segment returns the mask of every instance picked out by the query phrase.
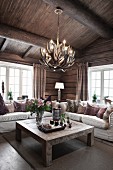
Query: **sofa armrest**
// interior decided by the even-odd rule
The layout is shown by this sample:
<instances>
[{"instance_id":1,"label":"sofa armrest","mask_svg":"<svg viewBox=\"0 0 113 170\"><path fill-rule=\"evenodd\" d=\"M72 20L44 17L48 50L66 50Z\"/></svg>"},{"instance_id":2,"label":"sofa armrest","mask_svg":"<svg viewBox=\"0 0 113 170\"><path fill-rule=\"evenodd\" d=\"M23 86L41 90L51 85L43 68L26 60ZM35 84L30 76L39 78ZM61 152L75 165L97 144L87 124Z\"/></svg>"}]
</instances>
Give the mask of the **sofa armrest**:
<instances>
[{"instance_id":1,"label":"sofa armrest","mask_svg":"<svg viewBox=\"0 0 113 170\"><path fill-rule=\"evenodd\" d=\"M113 128L113 112L112 112L109 117L110 127L112 126Z\"/></svg>"}]
</instances>

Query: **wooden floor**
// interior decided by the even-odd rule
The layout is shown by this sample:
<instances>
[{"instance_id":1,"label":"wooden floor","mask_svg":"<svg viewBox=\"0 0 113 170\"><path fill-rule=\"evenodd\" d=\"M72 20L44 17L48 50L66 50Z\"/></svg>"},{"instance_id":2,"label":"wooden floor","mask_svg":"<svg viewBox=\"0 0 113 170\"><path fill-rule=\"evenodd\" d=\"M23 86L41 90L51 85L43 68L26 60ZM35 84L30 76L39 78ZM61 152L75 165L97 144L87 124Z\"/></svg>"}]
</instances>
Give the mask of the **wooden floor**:
<instances>
[{"instance_id":1,"label":"wooden floor","mask_svg":"<svg viewBox=\"0 0 113 170\"><path fill-rule=\"evenodd\" d=\"M1 136L0 137L0 170L33 170L27 162L21 157L9 143Z\"/></svg>"},{"instance_id":2,"label":"wooden floor","mask_svg":"<svg viewBox=\"0 0 113 170\"><path fill-rule=\"evenodd\" d=\"M82 151L83 152L77 152L76 156L74 152L56 160L57 161L53 162L53 165L49 167L36 168L35 170L113 170L113 144L108 145L107 143L103 143L101 140L95 141L95 146L93 147L84 148ZM0 170L34 170L17 152L2 136L1 134L0 136ZM64 168L64 161L66 166Z\"/></svg>"}]
</instances>

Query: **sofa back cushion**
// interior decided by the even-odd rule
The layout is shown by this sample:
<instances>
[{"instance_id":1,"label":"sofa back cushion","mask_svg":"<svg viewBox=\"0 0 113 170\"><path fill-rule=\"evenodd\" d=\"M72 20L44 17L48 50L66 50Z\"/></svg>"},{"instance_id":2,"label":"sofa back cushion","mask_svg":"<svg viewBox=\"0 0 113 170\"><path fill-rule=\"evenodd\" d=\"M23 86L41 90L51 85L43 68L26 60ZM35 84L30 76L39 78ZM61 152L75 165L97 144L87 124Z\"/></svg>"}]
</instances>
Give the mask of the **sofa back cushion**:
<instances>
[{"instance_id":1,"label":"sofa back cushion","mask_svg":"<svg viewBox=\"0 0 113 170\"><path fill-rule=\"evenodd\" d=\"M8 103L4 105L7 107L7 108L9 112L9 113L13 113L15 109L14 106L14 104L12 103Z\"/></svg>"},{"instance_id":2,"label":"sofa back cushion","mask_svg":"<svg viewBox=\"0 0 113 170\"><path fill-rule=\"evenodd\" d=\"M19 102L21 103L14 101L14 106L15 110L13 111L18 112L26 112L26 102Z\"/></svg>"},{"instance_id":3,"label":"sofa back cushion","mask_svg":"<svg viewBox=\"0 0 113 170\"><path fill-rule=\"evenodd\" d=\"M87 105L86 109L84 113L86 115L90 115L94 116L98 113L99 109L99 107L97 106L91 106L88 102Z\"/></svg>"},{"instance_id":4,"label":"sofa back cushion","mask_svg":"<svg viewBox=\"0 0 113 170\"><path fill-rule=\"evenodd\" d=\"M80 101L68 99L66 99L67 103L67 111L70 112L77 113L79 102L80 104Z\"/></svg>"},{"instance_id":5,"label":"sofa back cushion","mask_svg":"<svg viewBox=\"0 0 113 170\"><path fill-rule=\"evenodd\" d=\"M108 122L109 122L109 117L111 113L112 111L113 113L113 106L112 105L108 107L103 115L103 119Z\"/></svg>"},{"instance_id":6,"label":"sofa back cushion","mask_svg":"<svg viewBox=\"0 0 113 170\"><path fill-rule=\"evenodd\" d=\"M5 105L3 98L0 92L0 115L3 115L9 112L6 106Z\"/></svg>"},{"instance_id":7,"label":"sofa back cushion","mask_svg":"<svg viewBox=\"0 0 113 170\"><path fill-rule=\"evenodd\" d=\"M97 114L95 115L101 119L103 119L103 116L107 108L103 107L105 108L100 108Z\"/></svg>"},{"instance_id":8,"label":"sofa back cushion","mask_svg":"<svg viewBox=\"0 0 113 170\"><path fill-rule=\"evenodd\" d=\"M81 104L81 102L78 106L78 108L77 113L80 114L84 114L86 109L86 106Z\"/></svg>"},{"instance_id":9,"label":"sofa back cushion","mask_svg":"<svg viewBox=\"0 0 113 170\"><path fill-rule=\"evenodd\" d=\"M67 102L60 102L59 104L59 108L61 108L61 114L65 113L67 109Z\"/></svg>"}]
</instances>

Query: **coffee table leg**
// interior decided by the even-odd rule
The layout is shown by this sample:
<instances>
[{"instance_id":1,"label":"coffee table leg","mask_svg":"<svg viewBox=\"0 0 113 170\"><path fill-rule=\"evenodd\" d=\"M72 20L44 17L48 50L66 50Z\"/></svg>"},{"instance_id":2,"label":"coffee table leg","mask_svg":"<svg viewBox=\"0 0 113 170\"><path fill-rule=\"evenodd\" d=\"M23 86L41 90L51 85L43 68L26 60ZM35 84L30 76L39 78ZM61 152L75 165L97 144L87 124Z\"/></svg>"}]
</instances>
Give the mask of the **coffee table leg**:
<instances>
[{"instance_id":1,"label":"coffee table leg","mask_svg":"<svg viewBox=\"0 0 113 170\"><path fill-rule=\"evenodd\" d=\"M21 141L21 128L20 130L17 126L16 129L16 139L17 141Z\"/></svg>"},{"instance_id":2,"label":"coffee table leg","mask_svg":"<svg viewBox=\"0 0 113 170\"><path fill-rule=\"evenodd\" d=\"M45 166L50 166L52 163L52 145L50 143L46 142L45 142L42 147L42 155Z\"/></svg>"},{"instance_id":3,"label":"coffee table leg","mask_svg":"<svg viewBox=\"0 0 113 170\"><path fill-rule=\"evenodd\" d=\"M94 144L94 131L93 129L92 133L87 134L87 145L89 146L93 146Z\"/></svg>"}]
</instances>

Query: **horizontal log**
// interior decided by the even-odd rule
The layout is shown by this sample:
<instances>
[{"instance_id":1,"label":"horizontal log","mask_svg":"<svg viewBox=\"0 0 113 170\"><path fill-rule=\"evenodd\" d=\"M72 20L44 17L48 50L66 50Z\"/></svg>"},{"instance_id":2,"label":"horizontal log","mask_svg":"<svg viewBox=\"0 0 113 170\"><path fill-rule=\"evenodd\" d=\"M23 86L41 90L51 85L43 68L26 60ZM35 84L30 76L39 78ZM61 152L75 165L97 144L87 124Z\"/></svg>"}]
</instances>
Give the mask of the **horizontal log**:
<instances>
[{"instance_id":1,"label":"horizontal log","mask_svg":"<svg viewBox=\"0 0 113 170\"><path fill-rule=\"evenodd\" d=\"M76 88L64 88L66 89L62 90L62 93L65 94L76 93Z\"/></svg>"},{"instance_id":2,"label":"horizontal log","mask_svg":"<svg viewBox=\"0 0 113 170\"><path fill-rule=\"evenodd\" d=\"M50 72L48 70L46 74L47 78L56 78L60 80L61 74L54 72Z\"/></svg>"},{"instance_id":3,"label":"horizontal log","mask_svg":"<svg viewBox=\"0 0 113 170\"><path fill-rule=\"evenodd\" d=\"M14 54L2 52L0 52L0 59L1 61L12 62L16 63L23 64L33 65L33 63L37 63L38 65L38 63L37 59L28 57L24 59L25 58L21 58L21 56Z\"/></svg>"},{"instance_id":4,"label":"horizontal log","mask_svg":"<svg viewBox=\"0 0 113 170\"><path fill-rule=\"evenodd\" d=\"M76 95L74 94L62 94L62 99L71 99L75 100L76 99Z\"/></svg>"},{"instance_id":5,"label":"horizontal log","mask_svg":"<svg viewBox=\"0 0 113 170\"><path fill-rule=\"evenodd\" d=\"M45 2L49 4L50 5L55 6L53 7L60 6L63 10L64 8L64 12L72 18L76 20L89 28L101 36L105 38L109 38L113 37L113 30L108 24L92 11L88 8L86 10L86 6L81 3L83 2L78 1L62 0L42 0Z\"/></svg>"},{"instance_id":6,"label":"horizontal log","mask_svg":"<svg viewBox=\"0 0 113 170\"><path fill-rule=\"evenodd\" d=\"M64 84L64 88L76 88L76 83L75 82L73 83L69 82L65 82Z\"/></svg>"},{"instance_id":7,"label":"horizontal log","mask_svg":"<svg viewBox=\"0 0 113 170\"><path fill-rule=\"evenodd\" d=\"M64 76L63 78L63 82L66 83L68 82L69 84L69 82L76 83L77 79L76 81L76 75L71 75L73 76L67 76L69 77Z\"/></svg>"},{"instance_id":8,"label":"horizontal log","mask_svg":"<svg viewBox=\"0 0 113 170\"><path fill-rule=\"evenodd\" d=\"M46 97L48 95L49 96L50 95L54 95L54 96L58 94L58 91L54 90L47 90L45 93Z\"/></svg>"},{"instance_id":9,"label":"horizontal log","mask_svg":"<svg viewBox=\"0 0 113 170\"><path fill-rule=\"evenodd\" d=\"M0 24L0 37L5 38L12 39L10 40L15 40L20 42L20 41L24 43L26 43L30 45L31 45L35 46L34 45L38 46L45 47L47 43L49 40L49 39L39 35L35 34L25 31L24 31L20 29L9 26L4 24Z\"/></svg>"}]
</instances>

